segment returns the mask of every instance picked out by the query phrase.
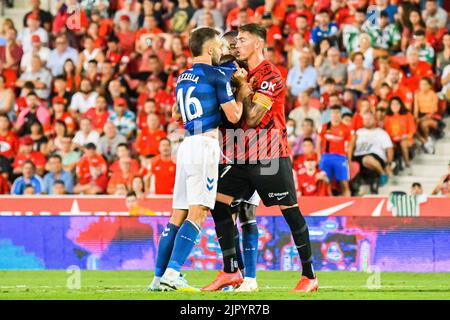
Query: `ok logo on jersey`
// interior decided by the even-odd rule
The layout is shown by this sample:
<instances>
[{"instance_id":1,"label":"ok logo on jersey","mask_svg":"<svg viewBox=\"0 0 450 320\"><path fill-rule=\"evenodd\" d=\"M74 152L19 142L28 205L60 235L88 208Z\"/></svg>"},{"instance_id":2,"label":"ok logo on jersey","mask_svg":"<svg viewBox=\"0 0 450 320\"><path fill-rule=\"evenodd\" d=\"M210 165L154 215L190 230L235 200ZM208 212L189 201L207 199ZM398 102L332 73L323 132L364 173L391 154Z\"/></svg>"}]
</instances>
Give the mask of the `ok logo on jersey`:
<instances>
[{"instance_id":1,"label":"ok logo on jersey","mask_svg":"<svg viewBox=\"0 0 450 320\"><path fill-rule=\"evenodd\" d=\"M262 90L266 90L275 91L275 83L270 82L266 81L263 81L260 86Z\"/></svg>"}]
</instances>

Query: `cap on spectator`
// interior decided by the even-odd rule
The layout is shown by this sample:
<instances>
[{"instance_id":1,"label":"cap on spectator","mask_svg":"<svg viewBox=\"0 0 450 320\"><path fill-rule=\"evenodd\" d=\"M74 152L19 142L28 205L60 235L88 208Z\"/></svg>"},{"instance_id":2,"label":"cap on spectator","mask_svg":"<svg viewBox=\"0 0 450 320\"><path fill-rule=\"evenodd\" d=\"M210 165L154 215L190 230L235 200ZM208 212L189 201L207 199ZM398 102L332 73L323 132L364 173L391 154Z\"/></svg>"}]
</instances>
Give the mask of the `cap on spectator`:
<instances>
[{"instance_id":1,"label":"cap on spectator","mask_svg":"<svg viewBox=\"0 0 450 320\"><path fill-rule=\"evenodd\" d=\"M119 98L115 98L114 101L114 106L127 106L127 103L125 99L121 97L117 97Z\"/></svg>"},{"instance_id":2,"label":"cap on spectator","mask_svg":"<svg viewBox=\"0 0 450 320\"><path fill-rule=\"evenodd\" d=\"M120 17L120 21L126 21L130 22L130 17L127 15L125 14Z\"/></svg>"},{"instance_id":3,"label":"cap on spectator","mask_svg":"<svg viewBox=\"0 0 450 320\"><path fill-rule=\"evenodd\" d=\"M262 19L272 19L272 15L271 12L264 12L262 16Z\"/></svg>"},{"instance_id":4,"label":"cap on spectator","mask_svg":"<svg viewBox=\"0 0 450 320\"><path fill-rule=\"evenodd\" d=\"M36 34L35 34L31 36L31 41L32 43L37 42L41 42L40 36Z\"/></svg>"},{"instance_id":5,"label":"cap on spectator","mask_svg":"<svg viewBox=\"0 0 450 320\"><path fill-rule=\"evenodd\" d=\"M27 18L27 21L31 20L35 20L39 21L40 19L39 14L34 13L30 13Z\"/></svg>"},{"instance_id":6,"label":"cap on spectator","mask_svg":"<svg viewBox=\"0 0 450 320\"><path fill-rule=\"evenodd\" d=\"M20 144L23 145L33 145L34 143L33 139L28 135L23 137L20 140Z\"/></svg>"},{"instance_id":7,"label":"cap on spectator","mask_svg":"<svg viewBox=\"0 0 450 320\"><path fill-rule=\"evenodd\" d=\"M311 153L313 154L306 154L304 160L305 161L317 161L317 154L315 153Z\"/></svg>"},{"instance_id":8,"label":"cap on spectator","mask_svg":"<svg viewBox=\"0 0 450 320\"><path fill-rule=\"evenodd\" d=\"M63 97L59 96L56 96L52 99L52 103L55 104L64 104L66 103L66 99Z\"/></svg>"}]
</instances>

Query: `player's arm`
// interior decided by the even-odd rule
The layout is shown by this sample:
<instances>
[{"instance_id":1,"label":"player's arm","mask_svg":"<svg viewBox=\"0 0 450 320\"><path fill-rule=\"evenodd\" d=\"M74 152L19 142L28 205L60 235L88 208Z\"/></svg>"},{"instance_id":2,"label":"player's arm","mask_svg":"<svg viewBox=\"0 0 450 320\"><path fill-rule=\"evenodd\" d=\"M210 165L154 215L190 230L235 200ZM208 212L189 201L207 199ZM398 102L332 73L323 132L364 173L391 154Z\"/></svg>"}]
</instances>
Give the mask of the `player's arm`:
<instances>
[{"instance_id":1,"label":"player's arm","mask_svg":"<svg viewBox=\"0 0 450 320\"><path fill-rule=\"evenodd\" d=\"M216 88L217 98L224 113L228 121L234 124L239 122L243 113L243 105L242 100L238 98L235 100L231 87L230 81L227 77L223 76L218 76L216 79Z\"/></svg>"},{"instance_id":2,"label":"player's arm","mask_svg":"<svg viewBox=\"0 0 450 320\"><path fill-rule=\"evenodd\" d=\"M181 120L182 116L179 109L178 104L175 102L172 107L172 118L176 121L177 121Z\"/></svg>"}]
</instances>

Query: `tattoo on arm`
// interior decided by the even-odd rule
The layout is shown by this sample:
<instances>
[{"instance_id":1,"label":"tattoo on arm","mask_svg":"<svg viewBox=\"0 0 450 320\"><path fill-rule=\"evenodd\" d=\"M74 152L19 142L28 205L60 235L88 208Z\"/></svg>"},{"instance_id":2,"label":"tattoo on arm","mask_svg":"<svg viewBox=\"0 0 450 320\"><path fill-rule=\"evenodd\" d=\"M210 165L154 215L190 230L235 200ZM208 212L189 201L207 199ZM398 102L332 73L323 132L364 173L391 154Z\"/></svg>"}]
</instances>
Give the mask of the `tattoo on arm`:
<instances>
[{"instance_id":1,"label":"tattoo on arm","mask_svg":"<svg viewBox=\"0 0 450 320\"><path fill-rule=\"evenodd\" d=\"M252 96L247 96L249 97L244 98L243 103L244 114L245 120L248 126L252 128L258 126L264 116L268 110L268 109L258 104L254 104L252 101Z\"/></svg>"}]
</instances>

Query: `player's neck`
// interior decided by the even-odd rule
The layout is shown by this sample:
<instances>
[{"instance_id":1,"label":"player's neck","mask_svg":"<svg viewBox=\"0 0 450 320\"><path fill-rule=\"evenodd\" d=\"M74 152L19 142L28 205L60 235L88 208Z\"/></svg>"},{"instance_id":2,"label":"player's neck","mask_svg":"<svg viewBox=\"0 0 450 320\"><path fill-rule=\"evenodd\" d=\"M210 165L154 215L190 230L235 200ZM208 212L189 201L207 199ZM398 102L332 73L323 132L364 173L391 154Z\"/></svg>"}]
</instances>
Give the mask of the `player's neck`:
<instances>
[{"instance_id":1,"label":"player's neck","mask_svg":"<svg viewBox=\"0 0 450 320\"><path fill-rule=\"evenodd\" d=\"M263 60L264 62L264 55L261 53L255 53L249 57L247 61L248 63L248 67L249 71L251 71L257 67Z\"/></svg>"},{"instance_id":2,"label":"player's neck","mask_svg":"<svg viewBox=\"0 0 450 320\"><path fill-rule=\"evenodd\" d=\"M212 65L212 61L210 56L196 56L198 57L194 57L192 61L193 64L198 63L202 63L210 65Z\"/></svg>"}]
</instances>

